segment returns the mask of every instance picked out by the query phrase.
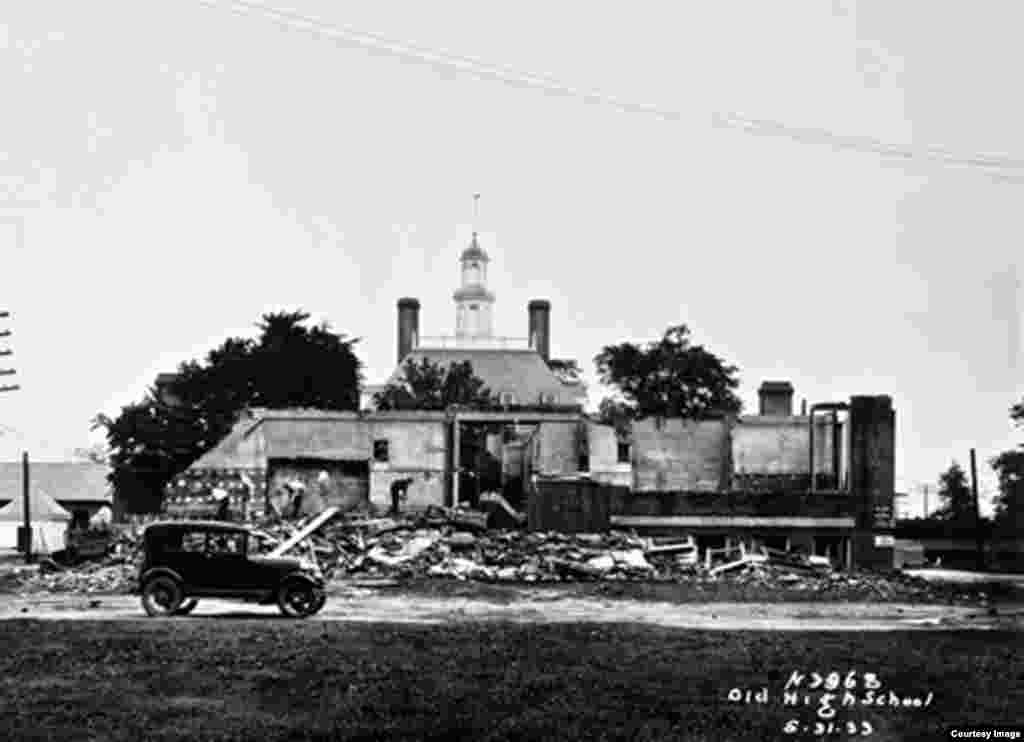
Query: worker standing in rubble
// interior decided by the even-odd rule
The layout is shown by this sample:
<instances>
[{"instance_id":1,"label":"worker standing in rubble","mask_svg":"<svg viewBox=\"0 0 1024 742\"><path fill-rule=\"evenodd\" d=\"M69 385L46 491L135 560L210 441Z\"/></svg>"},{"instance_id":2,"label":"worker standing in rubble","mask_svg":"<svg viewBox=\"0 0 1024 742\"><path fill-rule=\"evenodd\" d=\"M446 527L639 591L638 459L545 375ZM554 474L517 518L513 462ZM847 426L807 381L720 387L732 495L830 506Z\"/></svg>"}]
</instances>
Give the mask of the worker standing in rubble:
<instances>
[{"instance_id":1,"label":"worker standing in rubble","mask_svg":"<svg viewBox=\"0 0 1024 742\"><path fill-rule=\"evenodd\" d=\"M228 493L223 489L218 487L213 490L213 499L217 506L215 520L228 521L230 518L229 511L230 503Z\"/></svg>"},{"instance_id":2,"label":"worker standing in rubble","mask_svg":"<svg viewBox=\"0 0 1024 742\"><path fill-rule=\"evenodd\" d=\"M293 518L300 518L302 514L303 501L305 492L305 486L302 481L294 480L286 484L286 488L292 493L291 509Z\"/></svg>"},{"instance_id":3,"label":"worker standing in rubble","mask_svg":"<svg viewBox=\"0 0 1024 742\"><path fill-rule=\"evenodd\" d=\"M407 491L409 486L413 480L412 478L404 478L396 480L392 483L390 488L392 504L391 515L398 515L400 508L400 502L406 498Z\"/></svg>"}]
</instances>

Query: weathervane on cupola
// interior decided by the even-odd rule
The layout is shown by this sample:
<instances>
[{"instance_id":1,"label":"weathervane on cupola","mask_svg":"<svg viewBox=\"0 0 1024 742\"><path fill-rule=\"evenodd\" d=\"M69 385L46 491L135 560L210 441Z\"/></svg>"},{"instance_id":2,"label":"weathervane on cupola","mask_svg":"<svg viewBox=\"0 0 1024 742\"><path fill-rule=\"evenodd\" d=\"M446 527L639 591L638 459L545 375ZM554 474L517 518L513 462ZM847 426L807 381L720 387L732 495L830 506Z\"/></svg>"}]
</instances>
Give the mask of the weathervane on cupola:
<instances>
[{"instance_id":1,"label":"weathervane on cupola","mask_svg":"<svg viewBox=\"0 0 1024 742\"><path fill-rule=\"evenodd\" d=\"M455 292L453 297L456 304L456 337L463 339L493 338L492 317L492 306L496 296L487 289L487 265L490 259L486 252L480 246L478 240L477 225L480 193L473 195L474 201L474 213L472 239L469 247L464 250L460 258L461 268L461 286Z\"/></svg>"}]
</instances>

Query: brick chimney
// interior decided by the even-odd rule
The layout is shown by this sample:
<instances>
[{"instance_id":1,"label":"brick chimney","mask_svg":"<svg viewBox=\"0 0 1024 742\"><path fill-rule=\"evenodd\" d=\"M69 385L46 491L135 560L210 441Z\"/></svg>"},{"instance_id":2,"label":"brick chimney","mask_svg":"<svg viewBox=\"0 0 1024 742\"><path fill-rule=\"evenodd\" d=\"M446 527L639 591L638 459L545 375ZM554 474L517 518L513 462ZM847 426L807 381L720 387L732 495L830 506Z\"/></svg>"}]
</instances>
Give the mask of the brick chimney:
<instances>
[{"instance_id":1,"label":"brick chimney","mask_svg":"<svg viewBox=\"0 0 1024 742\"><path fill-rule=\"evenodd\" d=\"M416 298L401 298L397 303L397 363L401 364L403 360L419 343L419 315L420 303Z\"/></svg>"},{"instance_id":2,"label":"brick chimney","mask_svg":"<svg viewBox=\"0 0 1024 742\"><path fill-rule=\"evenodd\" d=\"M759 389L759 416L792 416L793 387L789 381L764 381Z\"/></svg>"},{"instance_id":3,"label":"brick chimney","mask_svg":"<svg viewBox=\"0 0 1024 742\"><path fill-rule=\"evenodd\" d=\"M535 299L530 301L528 305L529 333L530 347L536 350L546 362L550 359L550 302L546 300Z\"/></svg>"}]
</instances>

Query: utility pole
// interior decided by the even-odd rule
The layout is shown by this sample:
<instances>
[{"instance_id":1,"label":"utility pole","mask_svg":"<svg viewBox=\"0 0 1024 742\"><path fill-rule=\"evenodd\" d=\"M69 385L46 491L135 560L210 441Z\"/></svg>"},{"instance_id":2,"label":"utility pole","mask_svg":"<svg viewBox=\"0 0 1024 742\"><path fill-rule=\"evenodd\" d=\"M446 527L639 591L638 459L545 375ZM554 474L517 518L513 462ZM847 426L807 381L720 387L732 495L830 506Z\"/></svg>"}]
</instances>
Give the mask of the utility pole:
<instances>
[{"instance_id":1,"label":"utility pole","mask_svg":"<svg viewBox=\"0 0 1024 742\"><path fill-rule=\"evenodd\" d=\"M927 519L929 514L928 505L929 484L923 484L923 505L924 513L923 518Z\"/></svg>"},{"instance_id":2,"label":"utility pole","mask_svg":"<svg viewBox=\"0 0 1024 742\"><path fill-rule=\"evenodd\" d=\"M980 571L985 568L984 539L983 532L983 523L981 518L977 479L976 452L973 447L970 451L971 487L974 504L975 516L975 531L977 550L977 567Z\"/></svg>"},{"instance_id":3,"label":"utility pole","mask_svg":"<svg viewBox=\"0 0 1024 742\"><path fill-rule=\"evenodd\" d=\"M29 456L28 452L23 452L22 462L23 470L23 540L24 557L26 565L32 562L32 536L30 506L30 487Z\"/></svg>"}]
</instances>

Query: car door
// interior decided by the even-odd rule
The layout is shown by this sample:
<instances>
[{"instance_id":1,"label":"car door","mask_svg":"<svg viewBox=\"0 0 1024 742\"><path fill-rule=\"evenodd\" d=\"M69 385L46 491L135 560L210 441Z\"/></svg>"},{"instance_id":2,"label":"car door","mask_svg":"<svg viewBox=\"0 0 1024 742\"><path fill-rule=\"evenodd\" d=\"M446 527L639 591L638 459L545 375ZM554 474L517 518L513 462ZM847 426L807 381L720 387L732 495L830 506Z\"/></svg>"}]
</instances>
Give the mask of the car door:
<instances>
[{"instance_id":1,"label":"car door","mask_svg":"<svg viewBox=\"0 0 1024 742\"><path fill-rule=\"evenodd\" d=\"M242 593L255 589L253 569L246 555L246 533L242 531L221 531L211 530L207 539L207 589L232 593Z\"/></svg>"},{"instance_id":2,"label":"car door","mask_svg":"<svg viewBox=\"0 0 1024 742\"><path fill-rule=\"evenodd\" d=\"M182 576L187 588L201 588L206 580L208 560L206 550L206 531L199 529L187 529L181 535L181 541L174 544L173 567Z\"/></svg>"}]
</instances>

